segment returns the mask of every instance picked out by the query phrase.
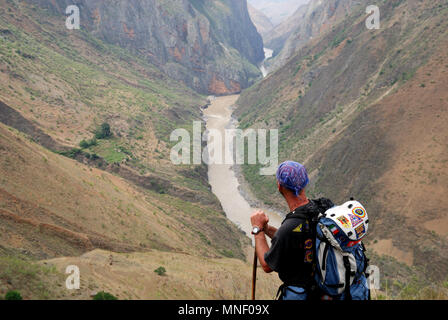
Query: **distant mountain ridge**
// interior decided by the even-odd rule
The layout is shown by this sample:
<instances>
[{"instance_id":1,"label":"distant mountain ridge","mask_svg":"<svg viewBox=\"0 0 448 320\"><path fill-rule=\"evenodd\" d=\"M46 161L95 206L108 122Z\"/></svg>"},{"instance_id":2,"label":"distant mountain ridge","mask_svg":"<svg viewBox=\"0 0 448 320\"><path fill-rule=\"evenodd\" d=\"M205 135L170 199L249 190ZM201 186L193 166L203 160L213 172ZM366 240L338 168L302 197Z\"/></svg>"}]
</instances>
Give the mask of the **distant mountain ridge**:
<instances>
[{"instance_id":1,"label":"distant mountain ridge","mask_svg":"<svg viewBox=\"0 0 448 320\"><path fill-rule=\"evenodd\" d=\"M254 7L268 17L272 23L276 26L281 23L286 19L300 6L310 1L308 0L249 0L248 2Z\"/></svg>"},{"instance_id":2,"label":"distant mountain ridge","mask_svg":"<svg viewBox=\"0 0 448 320\"><path fill-rule=\"evenodd\" d=\"M272 30L274 26L270 20L265 14L254 7L252 5L248 4L249 14L253 23L262 37L263 38L268 35L271 30Z\"/></svg>"}]
</instances>

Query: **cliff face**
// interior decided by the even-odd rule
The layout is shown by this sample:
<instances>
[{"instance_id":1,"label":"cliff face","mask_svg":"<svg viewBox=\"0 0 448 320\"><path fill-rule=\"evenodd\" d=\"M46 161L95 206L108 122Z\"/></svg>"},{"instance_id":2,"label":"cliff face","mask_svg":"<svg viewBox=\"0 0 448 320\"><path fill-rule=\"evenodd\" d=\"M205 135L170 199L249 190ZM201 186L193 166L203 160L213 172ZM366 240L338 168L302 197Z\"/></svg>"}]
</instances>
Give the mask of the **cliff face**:
<instances>
[{"instance_id":1,"label":"cliff face","mask_svg":"<svg viewBox=\"0 0 448 320\"><path fill-rule=\"evenodd\" d=\"M246 1L232 0L207 1L203 0L137 0L123 1L81 0L76 3L80 9L81 19L81 26L93 35L112 44L116 44L146 58L176 80L180 80L201 93L226 94L238 92L252 83L260 74L255 66L264 58L262 39L249 17ZM40 5L63 14L67 6L74 3L69 0L37 0Z\"/></svg>"}]
</instances>

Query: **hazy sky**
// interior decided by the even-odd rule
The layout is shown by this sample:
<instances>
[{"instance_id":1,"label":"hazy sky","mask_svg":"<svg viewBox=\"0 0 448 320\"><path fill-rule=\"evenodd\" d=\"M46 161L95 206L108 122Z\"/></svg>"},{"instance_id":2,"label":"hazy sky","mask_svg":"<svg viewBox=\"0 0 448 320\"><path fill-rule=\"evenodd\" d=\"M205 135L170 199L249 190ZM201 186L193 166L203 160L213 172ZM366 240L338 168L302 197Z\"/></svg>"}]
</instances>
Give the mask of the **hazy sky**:
<instances>
[{"instance_id":1,"label":"hazy sky","mask_svg":"<svg viewBox=\"0 0 448 320\"><path fill-rule=\"evenodd\" d=\"M271 20L274 25L278 24L285 19L295 11L300 5L308 3L311 0L247 0L251 5L261 11Z\"/></svg>"}]
</instances>

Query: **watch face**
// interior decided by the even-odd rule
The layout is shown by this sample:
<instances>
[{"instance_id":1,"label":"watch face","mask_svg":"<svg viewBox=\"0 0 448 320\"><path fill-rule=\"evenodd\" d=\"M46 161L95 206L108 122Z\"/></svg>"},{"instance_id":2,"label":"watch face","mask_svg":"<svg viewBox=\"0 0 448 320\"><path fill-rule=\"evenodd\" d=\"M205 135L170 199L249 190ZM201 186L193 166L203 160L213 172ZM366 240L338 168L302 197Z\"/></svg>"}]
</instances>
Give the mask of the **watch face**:
<instances>
[{"instance_id":1,"label":"watch face","mask_svg":"<svg viewBox=\"0 0 448 320\"><path fill-rule=\"evenodd\" d=\"M258 234L260 232L260 228L256 227L254 227L252 231L253 234Z\"/></svg>"}]
</instances>

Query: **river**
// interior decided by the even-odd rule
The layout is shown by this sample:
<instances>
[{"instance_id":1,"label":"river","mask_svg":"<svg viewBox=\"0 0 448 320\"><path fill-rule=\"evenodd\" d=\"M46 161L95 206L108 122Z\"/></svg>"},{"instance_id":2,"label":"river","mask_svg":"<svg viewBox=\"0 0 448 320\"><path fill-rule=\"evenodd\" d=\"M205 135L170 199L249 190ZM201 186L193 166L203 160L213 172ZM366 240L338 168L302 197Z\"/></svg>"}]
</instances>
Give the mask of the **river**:
<instances>
[{"instance_id":1,"label":"river","mask_svg":"<svg viewBox=\"0 0 448 320\"><path fill-rule=\"evenodd\" d=\"M252 206L250 204L240 192L240 184L236 175L234 168L231 164L208 164L208 176L212 191L218 198L228 219L234 223L251 238L252 227L250 221L250 215L257 210L263 210L269 217L269 224L275 227L279 227L283 218L280 215L265 208L260 208ZM212 129L218 130L224 138L225 129L235 129L235 122L232 118L235 103L240 95L226 96L211 98L211 105L203 111L206 123L206 128L208 131ZM273 50L265 48L265 61L272 57ZM268 73L263 63L259 66L264 78ZM223 144L223 154L225 154L225 147Z\"/></svg>"},{"instance_id":2,"label":"river","mask_svg":"<svg viewBox=\"0 0 448 320\"><path fill-rule=\"evenodd\" d=\"M251 206L247 200L242 195L239 189L240 185L232 165L228 164L209 164L208 169L208 176L212 191L218 198L228 219L237 225L250 237L252 227L250 221L250 215L259 208ZM240 95L233 95L229 96L225 96L212 99L211 104L204 112L206 123L206 130L214 129L220 131L224 138L225 129L232 129L236 127L232 119L232 113L234 109L234 104ZM271 226L279 227L281 223L282 219L278 214L263 208L261 208L269 217Z\"/></svg>"},{"instance_id":3,"label":"river","mask_svg":"<svg viewBox=\"0 0 448 320\"><path fill-rule=\"evenodd\" d=\"M260 70L262 73L264 79L268 74L268 70L267 70L265 65L265 61L269 59L273 56L273 50L268 48L264 48L265 58L265 59L261 65L260 66Z\"/></svg>"}]
</instances>

